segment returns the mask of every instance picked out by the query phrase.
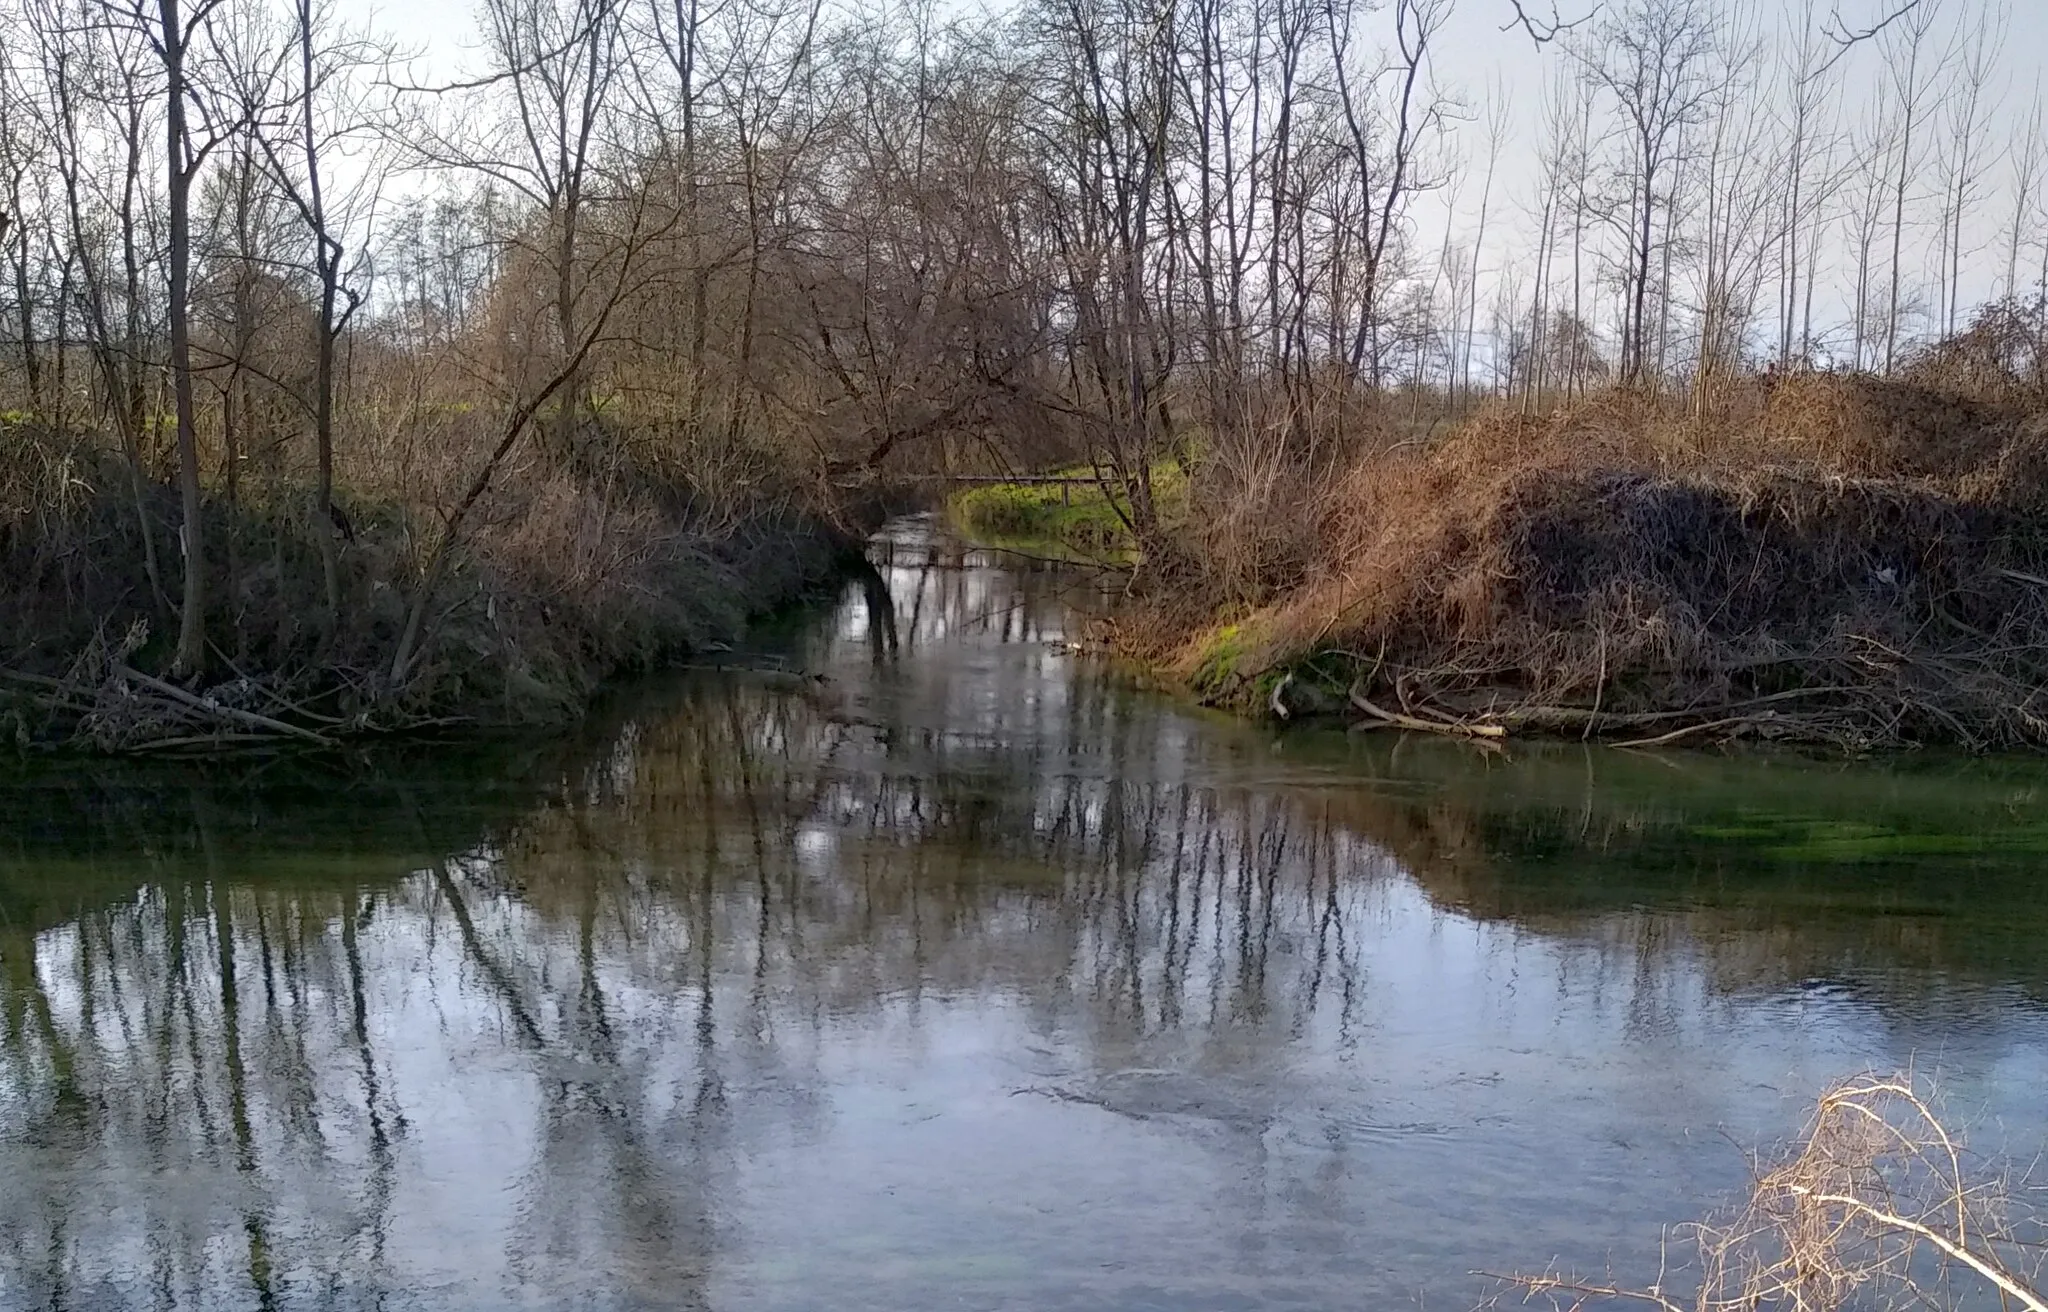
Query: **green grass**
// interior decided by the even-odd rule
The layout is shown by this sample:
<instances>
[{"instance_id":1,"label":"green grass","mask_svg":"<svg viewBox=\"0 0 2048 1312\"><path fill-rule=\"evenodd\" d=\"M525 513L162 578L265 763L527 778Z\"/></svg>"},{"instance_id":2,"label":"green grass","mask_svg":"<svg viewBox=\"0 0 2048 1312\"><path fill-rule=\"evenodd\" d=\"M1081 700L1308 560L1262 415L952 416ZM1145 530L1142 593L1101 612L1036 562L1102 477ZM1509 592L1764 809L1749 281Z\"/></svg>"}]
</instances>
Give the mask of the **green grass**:
<instances>
[{"instance_id":1,"label":"green grass","mask_svg":"<svg viewBox=\"0 0 2048 1312\"><path fill-rule=\"evenodd\" d=\"M1237 674L1239 663L1244 653L1244 635L1239 624L1228 624L1215 629L1202 640L1191 681L1193 690L1204 697L1212 697L1223 693Z\"/></svg>"},{"instance_id":2,"label":"green grass","mask_svg":"<svg viewBox=\"0 0 2048 1312\"><path fill-rule=\"evenodd\" d=\"M972 535L1003 542L1054 546L1100 558L1124 558L1134 555L1137 548L1125 519L1129 506L1122 496L1113 497L1098 483L1057 485L1016 483L976 486L952 496L947 507L956 524ZM1163 462L1152 469L1154 504L1162 518L1170 520L1184 512L1188 478L1179 463ZM1094 479L1094 470L1081 466L1051 472L1052 477Z\"/></svg>"}]
</instances>

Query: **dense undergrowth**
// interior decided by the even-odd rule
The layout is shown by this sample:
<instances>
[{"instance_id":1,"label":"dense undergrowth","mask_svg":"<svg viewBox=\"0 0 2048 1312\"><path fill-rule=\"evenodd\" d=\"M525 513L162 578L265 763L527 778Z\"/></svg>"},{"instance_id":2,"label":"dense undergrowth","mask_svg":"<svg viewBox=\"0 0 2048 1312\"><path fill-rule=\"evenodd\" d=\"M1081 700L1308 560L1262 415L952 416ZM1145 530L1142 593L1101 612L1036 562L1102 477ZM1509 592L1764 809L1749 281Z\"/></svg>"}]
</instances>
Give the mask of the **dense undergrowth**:
<instances>
[{"instance_id":1,"label":"dense undergrowth","mask_svg":"<svg viewBox=\"0 0 2048 1312\"><path fill-rule=\"evenodd\" d=\"M20 420L0 428L7 459L0 495L0 734L20 746L66 744L112 751L206 749L239 742L322 741L451 724L500 725L559 722L579 712L600 681L736 635L751 618L794 600L834 576L859 538L787 495L709 510L682 486L618 461L600 479L536 456L493 492L487 511L432 569L445 496L422 480L410 498L401 482L359 485L337 496L336 605L329 602L311 496L294 480L209 491L203 519L213 658L201 678L173 679L177 581L182 577L176 496L167 480L135 480L123 455L90 436L63 441Z\"/></svg>"},{"instance_id":2,"label":"dense undergrowth","mask_svg":"<svg viewBox=\"0 0 2048 1312\"><path fill-rule=\"evenodd\" d=\"M1114 620L1122 646L1172 670L1207 700L1282 717L1338 713L1358 722L1491 740L1531 732L1644 743L1751 738L1816 743L1851 751L1938 742L1986 751L2048 744L2048 338L2040 311L1982 321L1970 334L1932 348L1898 377L1813 373L1741 379L1704 398L1606 390L1535 416L1503 404L1429 441L1366 442L1330 470L1325 488L1300 473L1255 486L1215 468L1189 471L1189 510L1132 590L1140 603Z\"/></svg>"}]
</instances>

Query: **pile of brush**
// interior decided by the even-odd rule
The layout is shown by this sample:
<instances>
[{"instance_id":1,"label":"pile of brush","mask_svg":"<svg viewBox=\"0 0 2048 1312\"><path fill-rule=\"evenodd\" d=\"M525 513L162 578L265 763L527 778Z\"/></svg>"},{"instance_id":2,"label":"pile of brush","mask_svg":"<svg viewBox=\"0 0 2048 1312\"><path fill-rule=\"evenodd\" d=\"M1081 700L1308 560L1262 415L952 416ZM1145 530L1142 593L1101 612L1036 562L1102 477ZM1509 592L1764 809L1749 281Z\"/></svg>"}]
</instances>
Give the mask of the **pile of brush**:
<instances>
[{"instance_id":1,"label":"pile of brush","mask_svg":"<svg viewBox=\"0 0 2048 1312\"><path fill-rule=\"evenodd\" d=\"M313 708L316 701L331 701L332 688L316 699L276 678L239 675L198 691L140 671L130 662L148 639L147 624L137 623L117 642L98 636L79 653L60 677L0 666L0 696L16 745L24 747L61 738L111 752L209 751L224 746L307 744L326 747L373 727L367 698L362 708L344 716Z\"/></svg>"}]
</instances>

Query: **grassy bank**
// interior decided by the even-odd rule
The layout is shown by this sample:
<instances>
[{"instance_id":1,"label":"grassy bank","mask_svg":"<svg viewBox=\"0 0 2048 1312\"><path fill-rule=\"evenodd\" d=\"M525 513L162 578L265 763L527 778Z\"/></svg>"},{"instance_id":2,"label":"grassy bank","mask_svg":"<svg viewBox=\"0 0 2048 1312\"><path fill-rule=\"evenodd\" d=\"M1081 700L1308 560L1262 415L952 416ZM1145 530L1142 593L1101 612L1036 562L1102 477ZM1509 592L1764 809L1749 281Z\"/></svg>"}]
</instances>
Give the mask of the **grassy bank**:
<instances>
[{"instance_id":1,"label":"grassy bank","mask_svg":"<svg viewBox=\"0 0 2048 1312\"><path fill-rule=\"evenodd\" d=\"M1286 719L1312 715L1489 741L1533 733L1653 745L1741 738L1818 744L1851 752L1938 742L1978 750L2048 747L2048 406L2026 391L1957 386L1951 378L1811 375L1745 382L1712 419L1683 403L1612 390L1530 417L1502 406L1431 442L1367 446L1297 508L1203 499L1210 482L1199 468L1176 559L1140 574L1139 601L1117 621L1121 643L1214 703ZM1284 527L1270 566L1249 570L1221 529L1234 521Z\"/></svg>"},{"instance_id":2,"label":"grassy bank","mask_svg":"<svg viewBox=\"0 0 2048 1312\"><path fill-rule=\"evenodd\" d=\"M1087 481L998 483L976 486L953 495L946 504L950 519L967 534L997 544L1048 547L1093 560L1131 561L1138 552L1128 495L1089 466L1077 466L1050 472L1045 478ZM1179 527L1187 509L1187 477L1178 462L1161 462L1152 469L1151 485L1157 511L1164 526Z\"/></svg>"},{"instance_id":3,"label":"grassy bank","mask_svg":"<svg viewBox=\"0 0 2048 1312\"><path fill-rule=\"evenodd\" d=\"M682 490L620 463L598 478L536 459L496 490L483 517L435 563L444 498L403 496L403 487L355 484L339 493L332 599L307 488L288 479L209 493L204 506L211 659L199 677L174 678L180 512L168 482L134 479L121 455L90 439L64 443L19 423L0 431L14 470L0 518L0 736L19 747L70 746L113 752L194 750L279 740L325 743L444 725L501 726L558 723L577 716L601 682L737 636L750 621L833 579L859 538L785 497L722 506L715 516Z\"/></svg>"}]
</instances>

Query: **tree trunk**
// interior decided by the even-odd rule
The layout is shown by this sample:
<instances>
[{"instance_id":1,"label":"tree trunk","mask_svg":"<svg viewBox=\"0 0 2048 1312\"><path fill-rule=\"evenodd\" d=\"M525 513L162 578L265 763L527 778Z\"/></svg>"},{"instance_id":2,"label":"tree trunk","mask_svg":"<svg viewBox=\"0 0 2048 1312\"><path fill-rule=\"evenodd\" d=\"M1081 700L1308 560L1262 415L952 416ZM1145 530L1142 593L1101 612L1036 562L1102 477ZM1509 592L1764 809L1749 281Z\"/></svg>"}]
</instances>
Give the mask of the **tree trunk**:
<instances>
[{"instance_id":1,"label":"tree trunk","mask_svg":"<svg viewBox=\"0 0 2048 1312\"><path fill-rule=\"evenodd\" d=\"M185 99L184 40L178 0L159 0L168 99L166 120L168 252L168 308L181 510L181 542L184 565L184 585L180 629L172 671L182 678L202 674L206 665L206 599L200 470L196 439L189 315L190 218L189 205L192 176Z\"/></svg>"}]
</instances>

